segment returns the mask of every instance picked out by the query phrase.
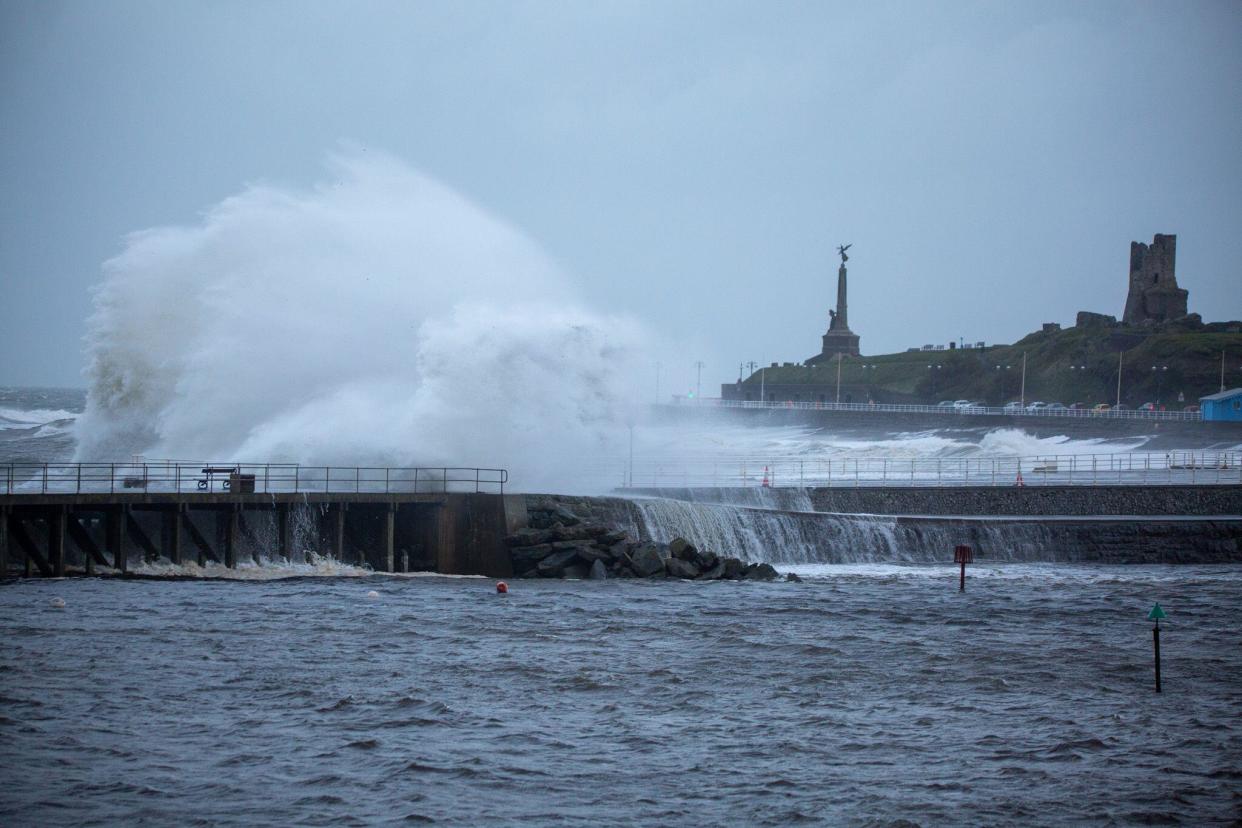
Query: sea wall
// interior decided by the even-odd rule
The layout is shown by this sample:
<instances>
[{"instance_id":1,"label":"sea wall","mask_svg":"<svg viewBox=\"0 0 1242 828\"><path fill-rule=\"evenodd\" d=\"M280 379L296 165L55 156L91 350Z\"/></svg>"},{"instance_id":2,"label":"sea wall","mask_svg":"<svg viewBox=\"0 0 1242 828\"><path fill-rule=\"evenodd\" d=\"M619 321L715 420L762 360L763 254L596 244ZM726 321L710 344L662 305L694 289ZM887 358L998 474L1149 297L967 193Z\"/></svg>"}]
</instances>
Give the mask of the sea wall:
<instances>
[{"instance_id":1,"label":"sea wall","mask_svg":"<svg viewBox=\"0 0 1242 828\"><path fill-rule=\"evenodd\" d=\"M1242 486L1234 485L1111 486L937 487L837 487L765 489L758 487L748 489L716 487L667 487L631 490L637 496L655 496L698 503L727 503L788 510L887 515L1049 516L1054 515L1077 516L1201 516L1242 515Z\"/></svg>"},{"instance_id":2,"label":"sea wall","mask_svg":"<svg viewBox=\"0 0 1242 828\"><path fill-rule=\"evenodd\" d=\"M751 562L792 563L939 562L952 559L952 548L959 543L974 546L981 560L1012 562L1171 563L1242 563L1242 519L1081 517L1053 520L1019 516L997 518L905 517L875 514L844 514L663 498L596 498L539 496L539 500L561 502L578 514L643 540L664 543L682 536L699 548Z\"/></svg>"}]
</instances>

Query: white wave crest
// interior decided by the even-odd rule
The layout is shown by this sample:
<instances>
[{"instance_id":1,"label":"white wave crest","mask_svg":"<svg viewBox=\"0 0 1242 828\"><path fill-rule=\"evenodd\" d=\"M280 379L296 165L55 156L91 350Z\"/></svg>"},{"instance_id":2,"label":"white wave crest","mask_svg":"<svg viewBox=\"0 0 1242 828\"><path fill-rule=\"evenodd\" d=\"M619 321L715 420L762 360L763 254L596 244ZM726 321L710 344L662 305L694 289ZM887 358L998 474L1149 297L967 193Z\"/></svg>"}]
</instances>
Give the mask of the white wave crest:
<instances>
[{"instance_id":1,"label":"white wave crest","mask_svg":"<svg viewBox=\"0 0 1242 828\"><path fill-rule=\"evenodd\" d=\"M633 395L627 377L641 336L635 323L584 309L573 284L530 241L454 192L390 157L350 152L331 158L329 181L305 193L257 184L215 206L196 226L159 228L132 234L122 255L106 263L88 332L89 390L86 411L77 423L78 460L100 460L142 453L154 456L326 464L501 466L510 468L516 485L536 486L571 475L573 459L600 448Z\"/></svg>"}]
</instances>

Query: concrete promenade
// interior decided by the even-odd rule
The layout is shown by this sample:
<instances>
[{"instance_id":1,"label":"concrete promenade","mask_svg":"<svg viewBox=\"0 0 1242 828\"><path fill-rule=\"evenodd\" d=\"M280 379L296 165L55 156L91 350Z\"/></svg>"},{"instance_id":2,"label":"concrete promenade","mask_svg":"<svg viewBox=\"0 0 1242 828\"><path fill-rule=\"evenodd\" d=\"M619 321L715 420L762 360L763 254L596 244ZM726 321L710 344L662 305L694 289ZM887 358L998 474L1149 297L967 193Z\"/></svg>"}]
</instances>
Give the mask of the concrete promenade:
<instances>
[{"instance_id":1,"label":"concrete promenade","mask_svg":"<svg viewBox=\"0 0 1242 828\"><path fill-rule=\"evenodd\" d=\"M307 564L322 555L382 572L429 571L448 574L478 574L504 577L512 574L503 540L517 520L526 518L521 497L483 492L391 493L318 492L284 493L184 492L177 493L123 492L119 493L45 493L0 495L0 575L124 574L136 564L216 564L227 568L262 559Z\"/></svg>"}]
</instances>

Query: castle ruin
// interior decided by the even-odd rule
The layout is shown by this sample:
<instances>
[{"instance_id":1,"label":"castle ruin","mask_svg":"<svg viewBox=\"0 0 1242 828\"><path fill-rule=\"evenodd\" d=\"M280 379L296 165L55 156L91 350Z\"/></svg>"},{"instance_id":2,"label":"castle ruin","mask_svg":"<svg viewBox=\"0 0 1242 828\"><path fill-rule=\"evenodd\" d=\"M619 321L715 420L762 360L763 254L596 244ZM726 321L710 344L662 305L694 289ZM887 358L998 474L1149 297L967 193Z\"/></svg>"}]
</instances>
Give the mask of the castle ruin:
<instances>
[{"instance_id":1,"label":"castle ruin","mask_svg":"<svg viewBox=\"0 0 1242 828\"><path fill-rule=\"evenodd\" d=\"M1131 242L1129 289L1122 322L1134 325L1150 325L1187 316L1188 291L1178 287L1175 276L1176 250L1176 235L1156 234L1151 245L1135 242Z\"/></svg>"}]
</instances>

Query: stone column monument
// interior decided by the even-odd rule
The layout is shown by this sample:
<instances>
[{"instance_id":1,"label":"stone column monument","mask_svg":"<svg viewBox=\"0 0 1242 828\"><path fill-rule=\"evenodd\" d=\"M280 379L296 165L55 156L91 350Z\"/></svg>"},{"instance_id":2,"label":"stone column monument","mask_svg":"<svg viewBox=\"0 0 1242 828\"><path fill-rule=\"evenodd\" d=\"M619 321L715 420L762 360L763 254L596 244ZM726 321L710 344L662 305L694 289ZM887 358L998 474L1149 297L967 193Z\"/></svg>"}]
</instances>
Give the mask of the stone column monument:
<instances>
[{"instance_id":1,"label":"stone column monument","mask_svg":"<svg viewBox=\"0 0 1242 828\"><path fill-rule=\"evenodd\" d=\"M846 262L849 258L847 252L853 244L846 244L838 247L841 262L838 272L836 311L829 310L830 322L828 330L822 337L822 353L805 360L806 364L814 364L828 361L837 355L856 356L860 354L860 337L852 332L848 327L847 274Z\"/></svg>"}]
</instances>

